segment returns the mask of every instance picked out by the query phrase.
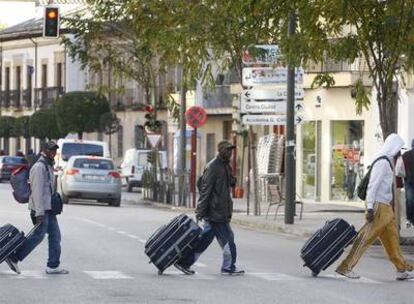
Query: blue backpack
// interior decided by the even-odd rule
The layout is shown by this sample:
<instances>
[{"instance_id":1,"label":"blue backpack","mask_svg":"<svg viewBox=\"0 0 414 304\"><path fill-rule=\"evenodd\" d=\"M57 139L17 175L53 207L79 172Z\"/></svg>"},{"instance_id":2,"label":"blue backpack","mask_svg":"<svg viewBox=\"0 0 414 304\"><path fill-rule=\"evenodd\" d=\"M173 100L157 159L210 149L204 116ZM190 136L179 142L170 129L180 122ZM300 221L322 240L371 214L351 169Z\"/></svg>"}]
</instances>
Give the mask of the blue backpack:
<instances>
[{"instance_id":1,"label":"blue backpack","mask_svg":"<svg viewBox=\"0 0 414 304\"><path fill-rule=\"evenodd\" d=\"M13 171L10 178L10 183L12 187L13 191L13 195L16 201L19 203L23 204L28 203L30 195L31 195L31 190L29 182L29 178L30 168L27 166L23 166Z\"/></svg>"},{"instance_id":2,"label":"blue backpack","mask_svg":"<svg viewBox=\"0 0 414 304\"><path fill-rule=\"evenodd\" d=\"M29 202L29 199L31 194L31 190L29 180L29 176L31 167L27 166L22 166L12 172L10 179L10 183L12 187L13 191L13 195L15 199L18 203L24 204ZM37 160L43 163L46 167L45 161Z\"/></svg>"}]
</instances>

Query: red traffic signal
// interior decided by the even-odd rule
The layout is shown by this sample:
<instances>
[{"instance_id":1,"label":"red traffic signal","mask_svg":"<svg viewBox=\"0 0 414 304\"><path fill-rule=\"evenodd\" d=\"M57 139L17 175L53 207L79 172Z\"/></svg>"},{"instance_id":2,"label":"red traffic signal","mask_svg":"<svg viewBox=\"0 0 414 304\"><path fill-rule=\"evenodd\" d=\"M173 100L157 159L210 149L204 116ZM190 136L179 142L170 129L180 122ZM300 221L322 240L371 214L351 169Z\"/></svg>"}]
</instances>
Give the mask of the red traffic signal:
<instances>
[{"instance_id":1,"label":"red traffic signal","mask_svg":"<svg viewBox=\"0 0 414 304\"><path fill-rule=\"evenodd\" d=\"M60 21L59 8L54 6L46 6L45 9L44 21L43 26L43 35L44 37L53 38L58 38L59 36L59 25Z\"/></svg>"}]
</instances>

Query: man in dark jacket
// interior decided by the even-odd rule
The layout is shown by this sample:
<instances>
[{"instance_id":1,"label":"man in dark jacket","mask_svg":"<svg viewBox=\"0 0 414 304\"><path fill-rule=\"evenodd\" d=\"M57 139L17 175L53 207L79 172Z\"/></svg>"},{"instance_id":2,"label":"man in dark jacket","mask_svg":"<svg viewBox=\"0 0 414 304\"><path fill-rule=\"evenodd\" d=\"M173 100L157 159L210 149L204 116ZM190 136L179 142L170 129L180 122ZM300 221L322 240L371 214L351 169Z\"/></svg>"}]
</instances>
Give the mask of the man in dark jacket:
<instances>
[{"instance_id":1,"label":"man in dark jacket","mask_svg":"<svg viewBox=\"0 0 414 304\"><path fill-rule=\"evenodd\" d=\"M406 217L408 225L414 226L414 138L411 143L412 149L404 153L402 157L404 168L405 173L404 180L404 184L406 199Z\"/></svg>"},{"instance_id":2,"label":"man in dark jacket","mask_svg":"<svg viewBox=\"0 0 414 304\"><path fill-rule=\"evenodd\" d=\"M233 232L230 226L230 223L233 211L233 202L230 193L231 187L235 186L235 180L231 173L230 162L232 151L235 147L227 141L223 141L218 144L218 155L211 161L207 165L203 174L200 194L196 211L196 219L205 221L203 232L200 236L196 246L190 253L181 259L175 264L176 268L186 274L190 275L195 273L190 267L194 264L201 254L206 250L213 240L216 237L223 251L223 261L221 271L222 275L240 275L245 274L243 270L237 269L235 265L237 256L237 252Z\"/></svg>"}]
</instances>

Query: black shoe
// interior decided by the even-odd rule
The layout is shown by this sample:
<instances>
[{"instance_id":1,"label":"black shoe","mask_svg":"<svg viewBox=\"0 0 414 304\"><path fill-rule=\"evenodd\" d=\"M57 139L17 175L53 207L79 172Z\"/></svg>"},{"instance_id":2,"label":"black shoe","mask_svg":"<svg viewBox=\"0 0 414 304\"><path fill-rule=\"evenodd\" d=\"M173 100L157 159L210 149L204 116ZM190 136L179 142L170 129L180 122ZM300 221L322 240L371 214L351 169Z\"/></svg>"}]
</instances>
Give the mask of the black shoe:
<instances>
[{"instance_id":1,"label":"black shoe","mask_svg":"<svg viewBox=\"0 0 414 304\"><path fill-rule=\"evenodd\" d=\"M191 267L185 267L178 264L174 264L175 267L182 272L187 275L194 275L195 273L195 271L191 269L189 268Z\"/></svg>"},{"instance_id":2,"label":"black shoe","mask_svg":"<svg viewBox=\"0 0 414 304\"><path fill-rule=\"evenodd\" d=\"M226 269L222 269L221 272L222 275L229 275L238 276L246 274L244 270L236 269L238 268L230 270Z\"/></svg>"},{"instance_id":3,"label":"black shoe","mask_svg":"<svg viewBox=\"0 0 414 304\"><path fill-rule=\"evenodd\" d=\"M6 260L5 261L11 270L16 273L19 274L21 273L19 268L18 266L18 262L14 261L10 258L6 258Z\"/></svg>"}]
</instances>

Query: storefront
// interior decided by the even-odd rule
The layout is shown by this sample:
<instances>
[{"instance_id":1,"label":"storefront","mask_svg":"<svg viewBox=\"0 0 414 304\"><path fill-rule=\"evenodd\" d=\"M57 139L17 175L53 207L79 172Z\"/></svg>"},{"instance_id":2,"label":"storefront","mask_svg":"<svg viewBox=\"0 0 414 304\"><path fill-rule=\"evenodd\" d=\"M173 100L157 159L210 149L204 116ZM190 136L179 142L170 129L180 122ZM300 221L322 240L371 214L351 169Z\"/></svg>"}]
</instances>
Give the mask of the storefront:
<instances>
[{"instance_id":1,"label":"storefront","mask_svg":"<svg viewBox=\"0 0 414 304\"><path fill-rule=\"evenodd\" d=\"M359 200L356 195L356 187L364 173L364 154L373 155L379 144L377 139L378 119L371 119L377 115L375 104L370 111L365 112L360 116L355 113L355 100L351 97L350 88L332 88L328 89L308 90L305 95L305 108L306 122L297 128L297 166L296 171L297 177L297 194L305 200L328 203L333 202L358 202ZM369 156L367 162L372 161Z\"/></svg>"}]
</instances>

